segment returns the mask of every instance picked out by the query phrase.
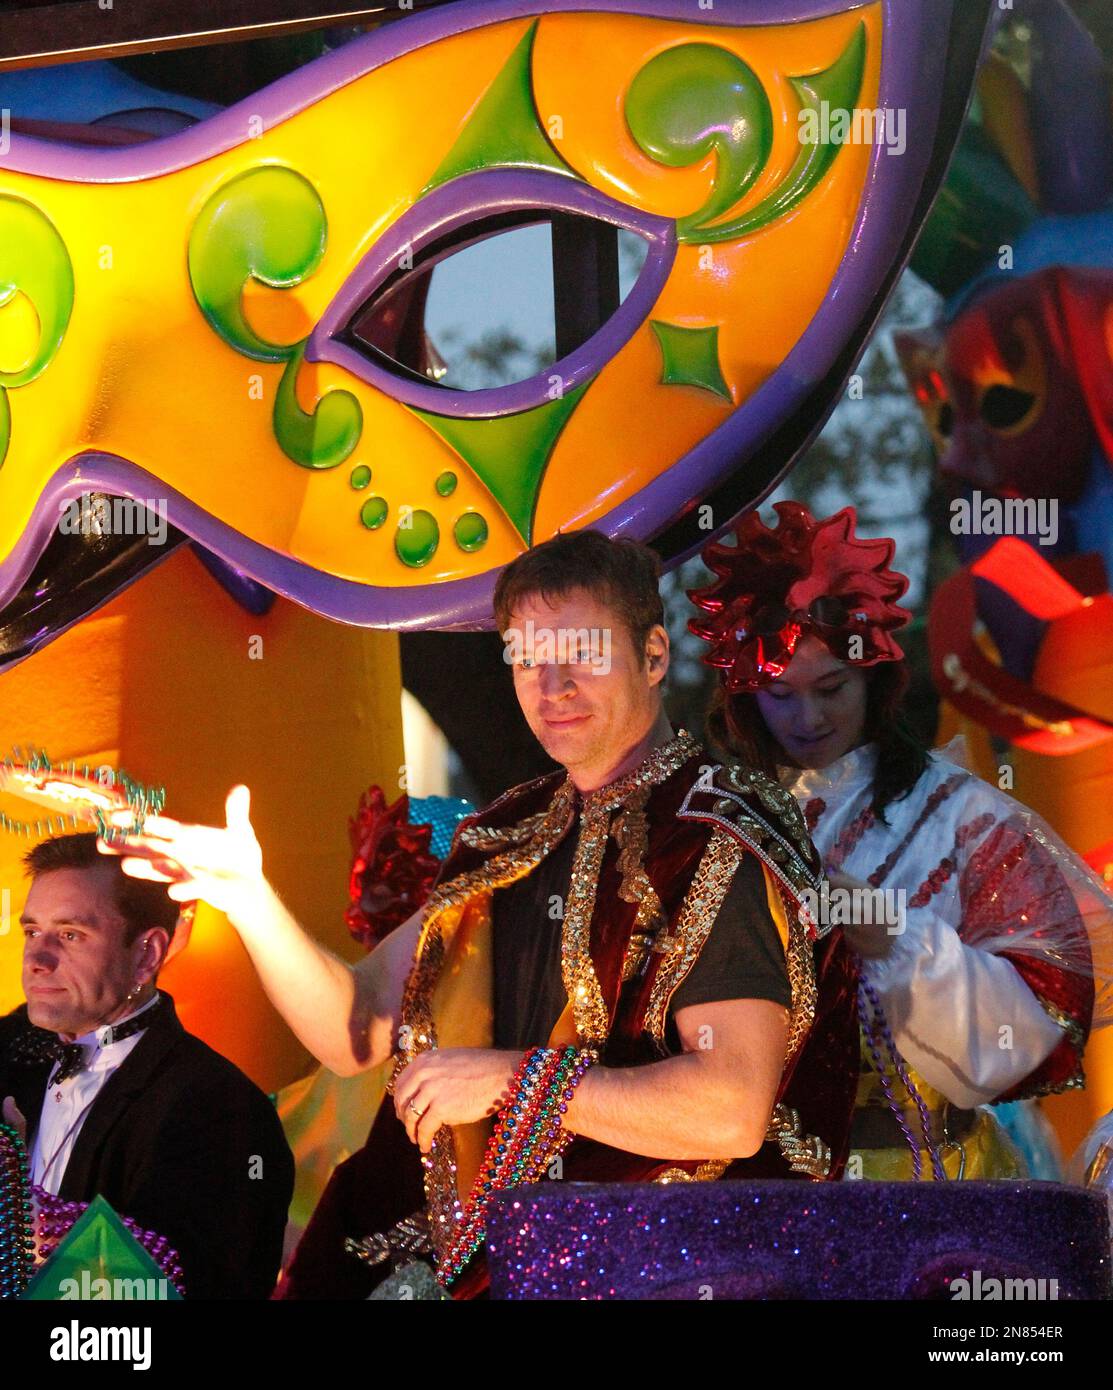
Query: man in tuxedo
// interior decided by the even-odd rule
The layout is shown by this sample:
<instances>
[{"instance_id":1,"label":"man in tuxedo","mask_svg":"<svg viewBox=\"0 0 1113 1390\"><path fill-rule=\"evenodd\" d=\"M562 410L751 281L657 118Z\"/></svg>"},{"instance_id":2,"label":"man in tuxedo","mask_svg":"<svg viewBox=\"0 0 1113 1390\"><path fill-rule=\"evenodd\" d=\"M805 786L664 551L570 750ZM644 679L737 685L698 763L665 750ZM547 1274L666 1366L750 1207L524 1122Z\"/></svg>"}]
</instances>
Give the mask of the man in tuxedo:
<instances>
[{"instance_id":1,"label":"man in tuxedo","mask_svg":"<svg viewBox=\"0 0 1113 1390\"><path fill-rule=\"evenodd\" d=\"M236 1067L182 1027L170 997L155 984L173 936L179 909L160 884L138 881L123 874L119 860L97 853L95 833L56 836L35 846L24 860L33 879L22 918L24 1006L0 1021L0 1090L6 1119L25 1126L33 1183L68 1200L87 1201L100 1194L121 1214L164 1236L180 1254L187 1298L266 1298L277 1279L295 1166L270 1100Z\"/></svg>"}]
</instances>

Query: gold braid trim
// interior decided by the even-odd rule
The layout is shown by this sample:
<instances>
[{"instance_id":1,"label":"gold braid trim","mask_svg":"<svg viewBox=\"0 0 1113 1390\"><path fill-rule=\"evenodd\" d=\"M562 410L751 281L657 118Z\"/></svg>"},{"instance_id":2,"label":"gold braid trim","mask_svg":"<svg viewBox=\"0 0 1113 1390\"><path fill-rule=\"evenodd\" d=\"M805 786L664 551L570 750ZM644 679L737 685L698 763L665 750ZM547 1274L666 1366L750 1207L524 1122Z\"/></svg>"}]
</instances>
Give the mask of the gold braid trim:
<instances>
[{"instance_id":1,"label":"gold braid trim","mask_svg":"<svg viewBox=\"0 0 1113 1390\"><path fill-rule=\"evenodd\" d=\"M570 877L570 885L561 938L561 968L564 987L572 1007L573 1021L582 1047L601 1047L609 1036L610 1018L590 953L590 926L594 911L599 874L609 835L611 813L605 807L595 806L584 811Z\"/></svg>"},{"instance_id":2,"label":"gold braid trim","mask_svg":"<svg viewBox=\"0 0 1113 1390\"><path fill-rule=\"evenodd\" d=\"M787 1048L786 1065L793 1060L811 1028L814 1021L818 993L812 944L806 927L800 916L798 905L778 881L777 886L785 911L788 929L788 942L786 950L786 963L792 1001L789 1038Z\"/></svg>"},{"instance_id":3,"label":"gold braid trim","mask_svg":"<svg viewBox=\"0 0 1113 1390\"><path fill-rule=\"evenodd\" d=\"M631 805L634 812L626 869L632 880L639 851L636 816L645 807L650 788L666 780L700 750L700 744L682 729L673 740L653 752L633 771L585 797L562 932L561 953L562 976L581 1047L601 1047L609 1036L610 1018L590 953L590 930L594 909L599 875L610 832L611 812Z\"/></svg>"},{"instance_id":4,"label":"gold braid trim","mask_svg":"<svg viewBox=\"0 0 1113 1390\"><path fill-rule=\"evenodd\" d=\"M568 777L557 789L548 809L508 828L470 826L459 833L471 848L503 851L481 866L460 874L437 888L427 900L413 966L405 988L400 1019L400 1051L394 1076L418 1053L437 1047L431 1000L446 956L445 927L454 932L472 899L514 882L528 874L547 856L568 828L577 793ZM599 869L609 833L610 814L641 789L666 780L699 750L699 743L682 729L670 742L650 754L637 768L614 782L586 796L562 935L562 971L583 1045L606 1042L610 1021L590 957L590 929ZM440 1128L423 1163L431 1236L439 1261L448 1253L461 1207L456 1186L456 1153L451 1127Z\"/></svg>"},{"instance_id":5,"label":"gold braid trim","mask_svg":"<svg viewBox=\"0 0 1113 1390\"><path fill-rule=\"evenodd\" d=\"M650 998L642 1025L660 1055L666 1055L665 1030L667 1009L672 996L693 968L715 922L745 849L738 839L723 829L715 828L711 834L677 918L674 948L664 957L651 986Z\"/></svg>"},{"instance_id":6,"label":"gold braid trim","mask_svg":"<svg viewBox=\"0 0 1113 1390\"><path fill-rule=\"evenodd\" d=\"M621 981L628 981L643 969L651 948L658 940L658 934L667 931L667 919L658 896L644 868L645 857L648 851L648 829L646 810L651 788L645 787L634 794L620 813L613 829L614 838L620 849L617 866L622 878L617 894L622 901L639 905L621 968ZM659 944L666 949L669 940L666 935Z\"/></svg>"},{"instance_id":7,"label":"gold braid trim","mask_svg":"<svg viewBox=\"0 0 1113 1390\"><path fill-rule=\"evenodd\" d=\"M791 1171L805 1174L818 1180L826 1179L830 1172L832 1160L831 1149L817 1136L804 1134L798 1111L779 1102L774 1109L766 1139L777 1140L784 1158L788 1161Z\"/></svg>"},{"instance_id":8,"label":"gold braid trim","mask_svg":"<svg viewBox=\"0 0 1113 1390\"><path fill-rule=\"evenodd\" d=\"M719 1179L734 1160L709 1160L700 1164L693 1173L678 1167L668 1168L651 1180L656 1184L667 1185L678 1182L694 1182L713 1181Z\"/></svg>"},{"instance_id":9,"label":"gold braid trim","mask_svg":"<svg viewBox=\"0 0 1113 1390\"><path fill-rule=\"evenodd\" d=\"M575 789L569 780L559 787L546 814L522 823L535 826L531 838L519 849L513 849L472 870L459 875L434 890L426 904L414 965L406 984L400 1016L400 1051L392 1080L417 1055L438 1045L432 1011L432 998L446 955L445 927L451 919L451 930L457 927L471 899L524 877L547 855L566 830L572 813ZM453 1239L460 1206L456 1184L456 1151L451 1127L443 1126L436 1134L429 1153L423 1160L430 1235L439 1261L446 1256Z\"/></svg>"}]
</instances>

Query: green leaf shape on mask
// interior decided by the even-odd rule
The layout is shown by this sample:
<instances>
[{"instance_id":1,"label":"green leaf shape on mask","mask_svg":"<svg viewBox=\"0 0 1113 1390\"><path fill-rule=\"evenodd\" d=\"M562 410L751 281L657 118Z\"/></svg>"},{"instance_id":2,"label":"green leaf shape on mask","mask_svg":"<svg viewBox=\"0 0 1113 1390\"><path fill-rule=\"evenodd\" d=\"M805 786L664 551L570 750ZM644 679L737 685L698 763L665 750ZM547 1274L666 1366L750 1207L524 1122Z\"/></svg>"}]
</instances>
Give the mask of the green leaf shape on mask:
<instances>
[{"instance_id":1,"label":"green leaf shape on mask","mask_svg":"<svg viewBox=\"0 0 1113 1390\"><path fill-rule=\"evenodd\" d=\"M749 189L768 163L773 144L773 112L759 77L743 59L719 45L702 42L680 44L657 55L637 73L626 96L626 124L641 151L656 162L672 168L689 167L715 151L718 164L710 198L696 213L678 221L678 234L710 221L730 210Z\"/></svg>"},{"instance_id":2,"label":"green leaf shape on mask","mask_svg":"<svg viewBox=\"0 0 1113 1390\"><path fill-rule=\"evenodd\" d=\"M481 99L452 147L422 192L426 192L465 173L498 167L522 167L546 169L578 178L555 150L541 124L533 96L531 70L532 51L537 25L535 20L518 43L507 61Z\"/></svg>"},{"instance_id":3,"label":"green leaf shape on mask","mask_svg":"<svg viewBox=\"0 0 1113 1390\"><path fill-rule=\"evenodd\" d=\"M688 327L650 320L650 326L656 337L662 353L662 367L661 384L699 387L731 403L733 397L723 375L719 359L718 326Z\"/></svg>"},{"instance_id":4,"label":"green leaf shape on mask","mask_svg":"<svg viewBox=\"0 0 1113 1390\"><path fill-rule=\"evenodd\" d=\"M422 410L414 411L460 455L491 493L527 545L532 543L533 514L544 472L560 433L591 382L587 382L530 410L503 417L469 419L439 416Z\"/></svg>"}]
</instances>

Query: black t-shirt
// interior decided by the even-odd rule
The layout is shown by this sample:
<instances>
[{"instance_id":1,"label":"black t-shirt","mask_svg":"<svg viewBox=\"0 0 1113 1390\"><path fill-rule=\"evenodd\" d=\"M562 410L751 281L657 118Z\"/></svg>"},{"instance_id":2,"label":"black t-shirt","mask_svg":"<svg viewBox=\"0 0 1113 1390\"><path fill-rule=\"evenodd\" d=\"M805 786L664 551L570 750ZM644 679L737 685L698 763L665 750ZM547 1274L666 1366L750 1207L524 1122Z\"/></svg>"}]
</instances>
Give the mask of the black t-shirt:
<instances>
[{"instance_id":1,"label":"black t-shirt","mask_svg":"<svg viewBox=\"0 0 1113 1390\"><path fill-rule=\"evenodd\" d=\"M493 893L494 1047L510 1049L544 1046L567 1003L560 965L562 914L567 898L579 827L574 823L558 846L527 876ZM669 1033L673 1036L672 1018L679 1010L694 1005L743 998L767 999L790 1008L791 992L780 938L768 907L763 871L755 856L747 853L739 864L718 915L694 967L672 996L669 1011Z\"/></svg>"}]
</instances>

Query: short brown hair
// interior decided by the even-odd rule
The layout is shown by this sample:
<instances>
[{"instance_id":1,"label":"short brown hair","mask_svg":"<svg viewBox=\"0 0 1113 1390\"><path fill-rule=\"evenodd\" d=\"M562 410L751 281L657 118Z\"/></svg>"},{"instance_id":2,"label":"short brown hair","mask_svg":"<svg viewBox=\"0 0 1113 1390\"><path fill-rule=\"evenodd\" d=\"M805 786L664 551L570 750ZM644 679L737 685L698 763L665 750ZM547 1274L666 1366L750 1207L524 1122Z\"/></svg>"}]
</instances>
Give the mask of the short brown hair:
<instances>
[{"instance_id":1,"label":"short brown hair","mask_svg":"<svg viewBox=\"0 0 1113 1390\"><path fill-rule=\"evenodd\" d=\"M33 878L62 869L87 869L108 868L114 880L116 906L127 923L125 939L129 945L143 930L153 927L162 928L172 939L181 906L168 896L166 884L136 879L124 873L119 856L101 854L96 848L97 832L79 832L51 837L35 845L24 857L24 867Z\"/></svg>"},{"instance_id":2,"label":"short brown hair","mask_svg":"<svg viewBox=\"0 0 1113 1390\"><path fill-rule=\"evenodd\" d=\"M575 590L585 591L620 614L639 656L644 659L646 637L654 626L664 624L664 609L659 590L660 562L654 550L632 539L612 539L595 530L581 530L566 534L560 534L528 550L503 569L494 591L494 611L500 634L508 629L515 606L525 597L540 594L549 604Z\"/></svg>"}]
</instances>

